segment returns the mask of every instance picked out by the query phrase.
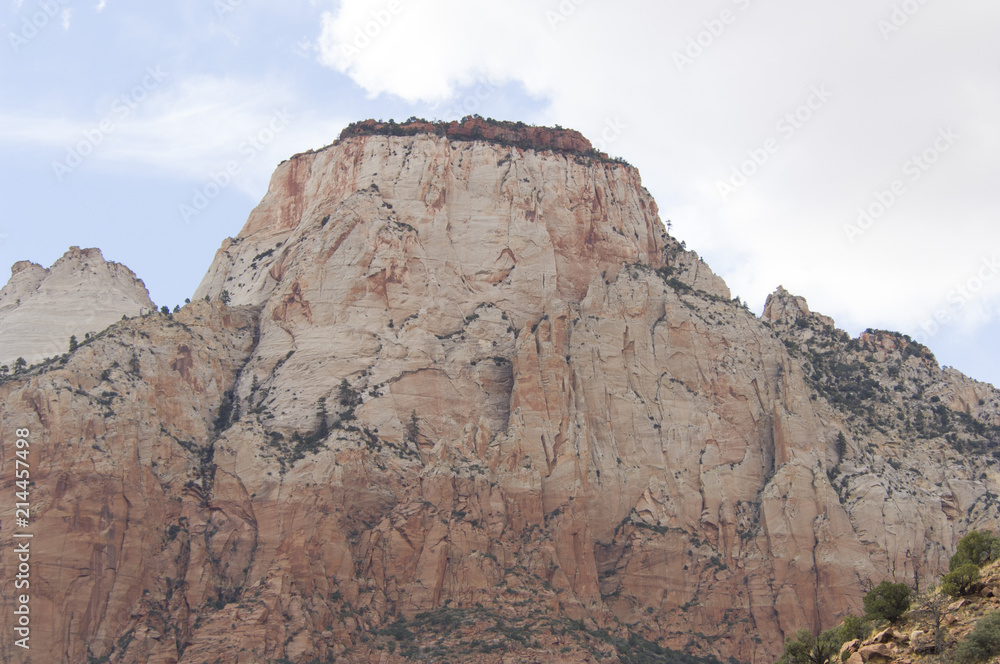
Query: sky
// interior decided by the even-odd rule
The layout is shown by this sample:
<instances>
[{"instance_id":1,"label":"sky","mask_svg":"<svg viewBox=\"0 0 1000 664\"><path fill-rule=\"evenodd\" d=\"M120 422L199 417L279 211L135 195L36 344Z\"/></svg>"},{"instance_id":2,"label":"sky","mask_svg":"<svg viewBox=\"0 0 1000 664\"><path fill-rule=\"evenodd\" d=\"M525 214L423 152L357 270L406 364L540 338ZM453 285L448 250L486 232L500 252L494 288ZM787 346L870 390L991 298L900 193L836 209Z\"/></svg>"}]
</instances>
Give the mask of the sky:
<instances>
[{"instance_id":1,"label":"sky","mask_svg":"<svg viewBox=\"0 0 1000 664\"><path fill-rule=\"evenodd\" d=\"M759 315L767 295L782 285L855 336L868 327L901 331L929 346L941 363L1000 386L1000 40L1000 4L993 0L848 0L821 3L798 0L720 0L696 2L637 0L282 0L176 0L163 4L115 0L0 0L0 241L0 265L28 259L48 267L72 245L98 248L142 277L157 305L174 306L193 294L224 237L237 235L280 160L331 143L348 122L367 118L456 120L468 114L580 129L598 148L635 164L676 236L700 254Z\"/></svg>"}]
</instances>

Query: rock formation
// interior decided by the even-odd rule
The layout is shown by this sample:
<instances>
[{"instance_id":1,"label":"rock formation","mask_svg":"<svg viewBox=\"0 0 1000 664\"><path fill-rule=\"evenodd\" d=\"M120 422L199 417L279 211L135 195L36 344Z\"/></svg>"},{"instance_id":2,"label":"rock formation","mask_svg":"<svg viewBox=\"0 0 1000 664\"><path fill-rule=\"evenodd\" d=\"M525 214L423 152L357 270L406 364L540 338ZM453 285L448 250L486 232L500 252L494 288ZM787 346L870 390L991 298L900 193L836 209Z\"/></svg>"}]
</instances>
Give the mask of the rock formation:
<instances>
[{"instance_id":1,"label":"rock formation","mask_svg":"<svg viewBox=\"0 0 1000 664\"><path fill-rule=\"evenodd\" d=\"M1000 614L1000 566L994 561L981 569L979 577L967 596L953 597L936 588L915 598L909 609L895 624L887 625L883 622L866 636L842 643L840 660L850 664L916 664L920 662L959 661L995 661L998 648L996 627ZM961 652L963 641L967 641L977 627L989 637L984 639L987 652L976 652L980 657L966 660ZM992 623L993 630L983 630L982 623Z\"/></svg>"},{"instance_id":2,"label":"rock formation","mask_svg":"<svg viewBox=\"0 0 1000 664\"><path fill-rule=\"evenodd\" d=\"M550 144L557 132L469 138L432 127L426 131L353 131L331 146L284 161L238 237L224 241L193 300L182 312L123 321L70 355L65 364L24 372L0 385L4 450L18 425L33 430L38 594L34 604L40 661L181 662L401 662L410 660L508 662L670 661L666 648L751 662L772 661L795 629L827 627L860 605L865 584L888 578L926 586L944 571L957 540L971 527L996 526L1000 478L993 455L1000 440L1000 392L938 365L929 351L901 335L873 330L854 340L782 288L770 297L761 320L745 308L699 258L667 234L636 170L587 151ZM10 535L0 534L4 579L11 579ZM12 657L11 634L0 635L0 657ZM12 460L6 455L2 476L9 489Z\"/></svg>"},{"instance_id":3,"label":"rock formation","mask_svg":"<svg viewBox=\"0 0 1000 664\"><path fill-rule=\"evenodd\" d=\"M12 367L19 356L29 364L66 353L71 335L83 341L86 334L99 332L124 316L134 316L152 310L154 306L143 283L125 266L104 260L100 250L72 247L48 269L29 261L19 261L13 266L11 279L0 291L0 364Z\"/></svg>"}]
</instances>

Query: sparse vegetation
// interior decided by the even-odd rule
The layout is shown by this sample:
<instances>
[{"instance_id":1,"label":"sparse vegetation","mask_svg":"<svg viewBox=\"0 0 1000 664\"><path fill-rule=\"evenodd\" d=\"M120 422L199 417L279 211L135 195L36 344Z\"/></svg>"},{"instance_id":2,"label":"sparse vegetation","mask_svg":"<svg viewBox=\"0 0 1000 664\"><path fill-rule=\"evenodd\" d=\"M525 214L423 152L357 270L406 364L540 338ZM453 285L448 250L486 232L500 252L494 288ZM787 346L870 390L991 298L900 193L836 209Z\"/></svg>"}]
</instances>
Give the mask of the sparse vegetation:
<instances>
[{"instance_id":1,"label":"sparse vegetation","mask_svg":"<svg viewBox=\"0 0 1000 664\"><path fill-rule=\"evenodd\" d=\"M406 425L406 441L416 444L419 433L419 421L415 410L413 410L409 420Z\"/></svg>"},{"instance_id":2,"label":"sparse vegetation","mask_svg":"<svg viewBox=\"0 0 1000 664\"><path fill-rule=\"evenodd\" d=\"M954 569L942 577L941 592L954 597L959 597L972 593L977 586L980 575L979 567L971 563L966 563Z\"/></svg>"},{"instance_id":3,"label":"sparse vegetation","mask_svg":"<svg viewBox=\"0 0 1000 664\"><path fill-rule=\"evenodd\" d=\"M404 122L367 120L350 124L341 133L338 142L352 137L372 135L393 136L413 136L421 134L431 134L448 137L454 141L463 140L481 140L509 147L515 147L525 150L544 150L571 156L581 165L589 165L593 163L609 163L630 166L628 162L618 157L612 157L592 147L584 149L585 139L576 132L558 127L538 127L521 122L502 121L471 114L456 122L431 122L421 118L413 117ZM578 139L579 149L558 146L546 138L554 134L568 135Z\"/></svg>"},{"instance_id":4,"label":"sparse vegetation","mask_svg":"<svg viewBox=\"0 0 1000 664\"><path fill-rule=\"evenodd\" d=\"M351 387L346 378L341 381L338 390L337 397L340 405L344 408L339 415L337 427L341 421L350 421L356 419L354 409L362 403L362 396L360 392Z\"/></svg>"},{"instance_id":5,"label":"sparse vegetation","mask_svg":"<svg viewBox=\"0 0 1000 664\"><path fill-rule=\"evenodd\" d=\"M1000 655L1000 612L995 611L988 614L977 622L971 633L962 641L958 645L956 649L956 659L960 662L969 663L982 661Z\"/></svg>"},{"instance_id":6,"label":"sparse vegetation","mask_svg":"<svg viewBox=\"0 0 1000 664\"><path fill-rule=\"evenodd\" d=\"M954 597L959 597L971 594L978 588L980 575L980 568L987 563L1000 557L1000 539L988 532L973 530L966 534L960 541L954 554L949 561L949 572L942 577L941 592Z\"/></svg>"},{"instance_id":7,"label":"sparse vegetation","mask_svg":"<svg viewBox=\"0 0 1000 664\"><path fill-rule=\"evenodd\" d=\"M949 561L949 570L953 571L966 565L971 564L978 568L990 561L1000 557L1000 540L990 532L972 530L962 538L956 548L955 553Z\"/></svg>"},{"instance_id":8,"label":"sparse vegetation","mask_svg":"<svg viewBox=\"0 0 1000 664\"><path fill-rule=\"evenodd\" d=\"M883 581L866 595L863 600L866 615L887 620L893 622L899 619L910 607L911 589L906 584Z\"/></svg>"},{"instance_id":9,"label":"sparse vegetation","mask_svg":"<svg viewBox=\"0 0 1000 664\"><path fill-rule=\"evenodd\" d=\"M777 664L828 664L834 660L842 643L839 630L835 628L822 632L817 638L809 629L801 629L797 631L795 637L786 641L783 654Z\"/></svg>"}]
</instances>

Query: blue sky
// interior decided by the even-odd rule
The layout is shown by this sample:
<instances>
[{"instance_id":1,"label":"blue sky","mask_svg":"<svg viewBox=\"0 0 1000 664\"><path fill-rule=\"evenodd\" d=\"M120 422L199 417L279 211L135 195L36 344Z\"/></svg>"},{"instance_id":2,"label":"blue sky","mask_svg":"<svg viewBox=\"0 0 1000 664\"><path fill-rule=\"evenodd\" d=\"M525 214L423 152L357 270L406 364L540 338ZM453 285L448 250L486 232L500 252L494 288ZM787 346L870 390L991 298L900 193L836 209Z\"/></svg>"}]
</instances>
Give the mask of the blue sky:
<instances>
[{"instance_id":1,"label":"blue sky","mask_svg":"<svg viewBox=\"0 0 1000 664\"><path fill-rule=\"evenodd\" d=\"M903 331L928 344L941 362L980 379L1000 384L1000 266L1000 193L1000 51L994 43L1000 5L986 0L845 0L834 5L775 0L724 0L696 3L589 0L371 0L259 2L228 0L127 3L120 0L5 0L0 9L0 197L0 264L29 259L48 266L71 245L100 247L106 258L127 264L144 280L156 304L173 306L192 294L223 238L237 234L263 193L275 164L295 153L331 143L346 123L367 117L456 119L468 113L577 128L602 148L637 165L675 234L699 252L759 314L767 294L781 284L855 335L868 326Z\"/></svg>"}]
</instances>

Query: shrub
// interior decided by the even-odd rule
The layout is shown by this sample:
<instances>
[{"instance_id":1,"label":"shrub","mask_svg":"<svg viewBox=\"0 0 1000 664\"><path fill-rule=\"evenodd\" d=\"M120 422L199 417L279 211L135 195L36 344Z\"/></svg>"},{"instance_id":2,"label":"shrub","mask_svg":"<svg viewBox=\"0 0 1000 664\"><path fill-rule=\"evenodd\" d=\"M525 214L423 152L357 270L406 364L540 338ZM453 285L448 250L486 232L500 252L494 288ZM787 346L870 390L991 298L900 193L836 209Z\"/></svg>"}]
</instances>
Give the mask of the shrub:
<instances>
[{"instance_id":1,"label":"shrub","mask_svg":"<svg viewBox=\"0 0 1000 664\"><path fill-rule=\"evenodd\" d=\"M846 438L842 432L839 432L835 443L835 452L839 463L842 462L847 449L847 442Z\"/></svg>"},{"instance_id":2,"label":"shrub","mask_svg":"<svg viewBox=\"0 0 1000 664\"><path fill-rule=\"evenodd\" d=\"M362 399L360 393L351 387L346 378L343 378L338 388L338 400L341 405L350 408L354 408L362 403Z\"/></svg>"},{"instance_id":3,"label":"shrub","mask_svg":"<svg viewBox=\"0 0 1000 664\"><path fill-rule=\"evenodd\" d=\"M404 642L411 641L415 638L415 634L407 628L405 619L399 618L396 623L391 624L379 631L379 633L394 638L395 640Z\"/></svg>"},{"instance_id":4,"label":"shrub","mask_svg":"<svg viewBox=\"0 0 1000 664\"><path fill-rule=\"evenodd\" d=\"M991 533L972 530L961 539L949 564L949 570L953 571L965 565L970 564L980 567L985 563L1000 556L1000 540Z\"/></svg>"},{"instance_id":5,"label":"shrub","mask_svg":"<svg viewBox=\"0 0 1000 664\"><path fill-rule=\"evenodd\" d=\"M948 573L942 577L941 591L953 597L957 597L967 595L973 592L979 579L979 567L971 563L966 563Z\"/></svg>"},{"instance_id":6,"label":"shrub","mask_svg":"<svg viewBox=\"0 0 1000 664\"><path fill-rule=\"evenodd\" d=\"M906 584L883 581L865 596L863 600L866 615L878 618L883 618L891 622L896 621L901 615L907 611L910 605L910 589Z\"/></svg>"},{"instance_id":7,"label":"shrub","mask_svg":"<svg viewBox=\"0 0 1000 664\"><path fill-rule=\"evenodd\" d=\"M842 643L856 639L863 639L867 634L865 622L862 617L850 614L843 619L840 629L840 639Z\"/></svg>"},{"instance_id":8,"label":"shrub","mask_svg":"<svg viewBox=\"0 0 1000 664\"><path fill-rule=\"evenodd\" d=\"M973 662L985 660L1000 654L1000 612L992 612L978 621L973 630L963 641L959 643L956 652L957 659L962 662Z\"/></svg>"},{"instance_id":9,"label":"shrub","mask_svg":"<svg viewBox=\"0 0 1000 664\"><path fill-rule=\"evenodd\" d=\"M406 426L406 441L416 444L419 433L419 421L415 409L411 413L410 419Z\"/></svg>"},{"instance_id":10,"label":"shrub","mask_svg":"<svg viewBox=\"0 0 1000 664\"><path fill-rule=\"evenodd\" d=\"M841 645L838 627L824 631L816 638L808 629L801 629L796 632L795 637L786 641L783 654L777 664L827 664L835 659Z\"/></svg>"}]
</instances>

